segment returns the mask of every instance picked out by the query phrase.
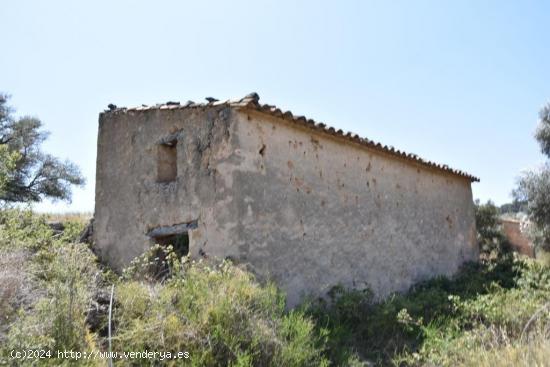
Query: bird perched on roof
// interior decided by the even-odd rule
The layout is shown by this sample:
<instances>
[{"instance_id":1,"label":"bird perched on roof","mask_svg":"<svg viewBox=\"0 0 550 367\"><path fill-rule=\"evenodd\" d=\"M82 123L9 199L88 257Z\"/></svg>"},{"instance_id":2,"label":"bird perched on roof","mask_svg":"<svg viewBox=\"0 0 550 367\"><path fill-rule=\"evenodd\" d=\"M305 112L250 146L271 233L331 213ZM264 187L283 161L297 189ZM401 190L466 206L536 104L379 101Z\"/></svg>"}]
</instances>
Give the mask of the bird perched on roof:
<instances>
[{"instance_id":1,"label":"bird perched on roof","mask_svg":"<svg viewBox=\"0 0 550 367\"><path fill-rule=\"evenodd\" d=\"M118 107L117 106L111 103L108 105L109 110L113 111L114 110Z\"/></svg>"},{"instance_id":2,"label":"bird perched on roof","mask_svg":"<svg viewBox=\"0 0 550 367\"><path fill-rule=\"evenodd\" d=\"M206 97L205 99L210 103L217 102L218 100L218 99L211 97Z\"/></svg>"}]
</instances>

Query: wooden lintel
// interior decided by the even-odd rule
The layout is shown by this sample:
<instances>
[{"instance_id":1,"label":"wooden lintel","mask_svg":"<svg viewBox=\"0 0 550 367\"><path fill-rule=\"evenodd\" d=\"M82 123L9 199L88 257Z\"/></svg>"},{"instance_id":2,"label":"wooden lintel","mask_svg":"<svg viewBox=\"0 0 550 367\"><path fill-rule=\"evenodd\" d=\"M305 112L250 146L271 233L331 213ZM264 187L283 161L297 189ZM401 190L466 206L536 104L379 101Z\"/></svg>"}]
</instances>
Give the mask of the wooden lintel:
<instances>
[{"instance_id":1,"label":"wooden lintel","mask_svg":"<svg viewBox=\"0 0 550 367\"><path fill-rule=\"evenodd\" d=\"M155 228L148 232L147 236L155 238L156 237L161 237L180 234L186 233L190 230L197 228L198 224L196 220L187 223L183 223L170 226L164 226Z\"/></svg>"}]
</instances>

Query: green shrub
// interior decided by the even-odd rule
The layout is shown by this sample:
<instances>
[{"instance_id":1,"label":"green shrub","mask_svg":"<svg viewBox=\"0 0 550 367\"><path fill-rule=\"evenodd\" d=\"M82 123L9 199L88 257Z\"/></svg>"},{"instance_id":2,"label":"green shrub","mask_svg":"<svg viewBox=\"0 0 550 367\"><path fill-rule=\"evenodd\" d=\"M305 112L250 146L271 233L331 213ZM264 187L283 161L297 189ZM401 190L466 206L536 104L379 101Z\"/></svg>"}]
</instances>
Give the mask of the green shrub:
<instances>
[{"instance_id":1,"label":"green shrub","mask_svg":"<svg viewBox=\"0 0 550 367\"><path fill-rule=\"evenodd\" d=\"M493 259L465 265L459 273L451 279L439 277L417 285L405 294L396 294L380 302L374 302L369 292L348 290L338 287L331 294L330 300L311 305L308 312L316 321L318 332L326 335L326 354L334 364L344 366L354 356L378 365L453 365L458 361L465 359L470 350L484 346L502 347L504 340L518 341L549 326L550 315L543 312L538 314L535 325L524 332L525 326L534 314L550 300L550 269L531 260L509 255L503 255ZM500 344L495 336L496 330L503 338Z\"/></svg>"},{"instance_id":2,"label":"green shrub","mask_svg":"<svg viewBox=\"0 0 550 367\"><path fill-rule=\"evenodd\" d=\"M141 255L132 260L129 266L123 270L122 278L126 280L142 280L150 282L162 281L170 278L173 276L182 276L182 272L186 262L188 261L188 257L179 258L174 250L172 245L164 246L157 244L150 248Z\"/></svg>"},{"instance_id":3,"label":"green shrub","mask_svg":"<svg viewBox=\"0 0 550 367\"><path fill-rule=\"evenodd\" d=\"M90 330L86 317L99 287L115 286L113 314L113 350L117 352L139 351L188 352L191 358L184 363L193 366L283 366L442 365L544 365L548 361L550 320L550 268L532 260L509 254L485 257L478 263L466 264L454 278L441 277L416 285L405 294L395 294L382 301L375 300L369 290L351 290L336 286L325 300L311 301L292 311L285 310L285 298L272 283L260 285L248 271L230 263L192 262L185 258L178 258L169 247L156 246L133 262L120 278L107 269L99 268L95 257L86 245L70 243L77 230L55 237L43 219L27 211L0 211L0 264L10 264L11 270L0 274L1 307L7 317L0 326L0 351L3 357L13 347L107 351L107 314L100 316L101 327ZM181 365L179 360L140 360L115 360L115 365ZM78 364L74 361L53 359L40 361L40 365ZM79 361L79 364L106 365L104 361Z\"/></svg>"},{"instance_id":4,"label":"green shrub","mask_svg":"<svg viewBox=\"0 0 550 367\"><path fill-rule=\"evenodd\" d=\"M62 234L60 237L60 242L71 243L75 243L79 241L80 235L88 223L82 221L76 220L70 220L63 223L64 225L64 229Z\"/></svg>"},{"instance_id":5,"label":"green shrub","mask_svg":"<svg viewBox=\"0 0 550 367\"><path fill-rule=\"evenodd\" d=\"M72 350L79 351L97 349L95 342L95 336L91 335L85 323L85 318L99 279L99 275L94 256L88 249L80 245L55 243L50 249L46 249L35 255L35 267L40 267L41 271L36 271L39 286L39 290L31 312L24 313L13 323L8 338L7 349L35 348L55 351L60 350Z\"/></svg>"},{"instance_id":6,"label":"green shrub","mask_svg":"<svg viewBox=\"0 0 550 367\"><path fill-rule=\"evenodd\" d=\"M15 316L9 319L9 331L0 347L0 352L3 357L12 349L28 348L54 350L88 350L96 348L96 336L90 333L85 323L85 317L93 295L102 275L97 266L95 257L85 245L67 243L68 236L54 237L52 232L45 222L44 218L33 214L29 211L7 210L0 212L0 253L9 251L13 254L22 251L26 254L15 274L25 274L25 284L21 284L27 292L25 302L13 305ZM39 362L43 364L59 365L61 361L47 359ZM19 364L32 364L32 361L18 361Z\"/></svg>"},{"instance_id":7,"label":"green shrub","mask_svg":"<svg viewBox=\"0 0 550 367\"><path fill-rule=\"evenodd\" d=\"M28 210L12 210L0 210L0 249L5 249L9 251L16 249L26 249L34 252L47 247L53 243L52 232L43 217L37 216Z\"/></svg>"},{"instance_id":8,"label":"green shrub","mask_svg":"<svg viewBox=\"0 0 550 367\"><path fill-rule=\"evenodd\" d=\"M490 200L484 204L480 204L479 200L475 200L475 218L477 233L477 239L481 254L487 256L499 256L502 254L511 252L511 247L501 230L499 217L500 211L498 207Z\"/></svg>"},{"instance_id":9,"label":"green shrub","mask_svg":"<svg viewBox=\"0 0 550 367\"><path fill-rule=\"evenodd\" d=\"M190 352L190 365L243 365L258 366L273 365L296 366L314 366L327 364L318 347L319 339L316 335L313 322L299 311L285 312L283 296L272 283L260 287L251 274L227 262L216 265L200 262L196 263L180 262L181 269L163 283L145 281L135 265L142 260L132 264L132 271L125 273L125 280L117 284L115 313L116 335L113 341L115 351L141 350L182 351ZM137 280L127 280L130 273L137 275ZM148 365L148 361L134 361L129 363ZM150 262L145 262L146 268L150 268Z\"/></svg>"}]
</instances>

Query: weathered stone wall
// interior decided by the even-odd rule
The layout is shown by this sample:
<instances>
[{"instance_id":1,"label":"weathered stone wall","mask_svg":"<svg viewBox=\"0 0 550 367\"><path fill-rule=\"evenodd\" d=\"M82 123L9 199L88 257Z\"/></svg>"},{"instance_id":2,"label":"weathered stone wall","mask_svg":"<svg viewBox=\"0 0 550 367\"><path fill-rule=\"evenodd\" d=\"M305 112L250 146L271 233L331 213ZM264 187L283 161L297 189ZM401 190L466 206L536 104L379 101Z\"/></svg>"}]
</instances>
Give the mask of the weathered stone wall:
<instances>
[{"instance_id":1,"label":"weathered stone wall","mask_svg":"<svg viewBox=\"0 0 550 367\"><path fill-rule=\"evenodd\" d=\"M410 162L320 133L290 125L283 120L251 110L238 111L227 107L203 108L105 114L100 119L97 178L95 240L104 257L119 268L145 250L151 243L146 234L152 228L198 220L198 228L190 232L192 256L230 257L241 263L247 263L262 278L272 278L288 293L290 306L296 304L304 293L322 294L335 284L359 287L369 286L380 297L394 291L403 291L416 282L438 274L451 275L464 261L476 259L475 228L470 180ZM178 177L176 183L156 184L156 153L158 141L180 130L178 144Z\"/></svg>"},{"instance_id":2,"label":"weathered stone wall","mask_svg":"<svg viewBox=\"0 0 550 367\"><path fill-rule=\"evenodd\" d=\"M207 217L209 212L217 212L215 225L202 220L204 234L211 228L216 228L234 218L232 206L236 205L222 188L218 188L217 175L215 168L217 159L230 155L233 150L229 145L230 138L229 131L231 110L226 107L206 109L201 108L181 110L151 110L142 112L108 113L100 115L96 180L96 201L94 231L94 241L102 258L116 268L120 269L151 246L152 241L146 234L157 227L190 222ZM158 183L158 156L159 142L173 135L177 136L177 178L174 182ZM191 242L199 239L191 233ZM198 252L194 246L191 251Z\"/></svg>"},{"instance_id":3,"label":"weathered stone wall","mask_svg":"<svg viewBox=\"0 0 550 367\"><path fill-rule=\"evenodd\" d=\"M510 243L513 250L521 254L531 257L535 257L534 251L534 247L526 234L522 232L521 227L521 222L518 220L503 218L502 217L501 222L502 230L507 239Z\"/></svg>"}]
</instances>

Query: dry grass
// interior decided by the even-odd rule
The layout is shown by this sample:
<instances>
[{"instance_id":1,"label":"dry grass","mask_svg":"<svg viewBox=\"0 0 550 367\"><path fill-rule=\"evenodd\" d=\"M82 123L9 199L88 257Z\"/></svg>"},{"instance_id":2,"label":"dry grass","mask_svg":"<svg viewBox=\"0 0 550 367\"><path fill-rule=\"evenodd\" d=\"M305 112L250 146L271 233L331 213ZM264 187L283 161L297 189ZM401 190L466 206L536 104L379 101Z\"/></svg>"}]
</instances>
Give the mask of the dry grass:
<instances>
[{"instance_id":1,"label":"dry grass","mask_svg":"<svg viewBox=\"0 0 550 367\"><path fill-rule=\"evenodd\" d=\"M72 222L87 223L93 216L93 212L64 212L62 213L44 213L47 222Z\"/></svg>"},{"instance_id":2,"label":"dry grass","mask_svg":"<svg viewBox=\"0 0 550 367\"><path fill-rule=\"evenodd\" d=\"M495 348L488 349L484 348L474 349L468 354L464 361L456 365L462 366L491 367L495 366L504 367L537 367L550 366L550 339L546 336L542 334L538 334L528 343L515 343L508 341L499 345Z\"/></svg>"},{"instance_id":3,"label":"dry grass","mask_svg":"<svg viewBox=\"0 0 550 367\"><path fill-rule=\"evenodd\" d=\"M542 250L538 250L540 251L537 251L536 259L542 264L546 266L550 266L550 252Z\"/></svg>"},{"instance_id":4,"label":"dry grass","mask_svg":"<svg viewBox=\"0 0 550 367\"><path fill-rule=\"evenodd\" d=\"M32 280L25 266L29 256L28 250L17 249L13 251L0 250L0 345L4 339L7 332L16 315L18 309L27 307L31 303L32 287Z\"/></svg>"}]
</instances>

